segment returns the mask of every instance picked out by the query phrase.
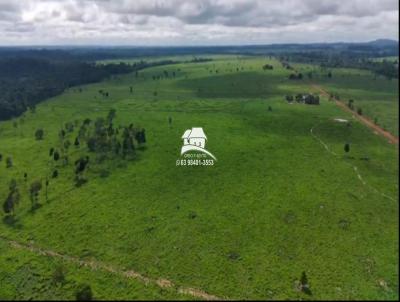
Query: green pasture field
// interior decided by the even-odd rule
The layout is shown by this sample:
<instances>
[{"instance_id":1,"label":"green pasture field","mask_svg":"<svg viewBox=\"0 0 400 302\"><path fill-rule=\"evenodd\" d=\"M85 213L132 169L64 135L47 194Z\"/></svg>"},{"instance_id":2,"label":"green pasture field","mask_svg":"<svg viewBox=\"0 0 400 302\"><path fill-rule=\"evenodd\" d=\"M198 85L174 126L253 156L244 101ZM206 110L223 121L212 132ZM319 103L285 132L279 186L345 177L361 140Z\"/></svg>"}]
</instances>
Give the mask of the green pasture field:
<instances>
[{"instance_id":1,"label":"green pasture field","mask_svg":"<svg viewBox=\"0 0 400 302\"><path fill-rule=\"evenodd\" d=\"M313 71L313 79L307 79L307 81L311 81L322 86L329 92L334 94L338 94L341 99L346 102L352 98L356 109L361 108L363 114L373 120L377 120L378 125L392 133L398 136L399 132L398 126L399 122L399 100L398 79L388 79L382 76L378 76L368 71L363 70L339 68L330 68L323 69L308 65L297 65L299 71L306 73ZM330 70L332 74L332 79L326 76Z\"/></svg>"},{"instance_id":2,"label":"green pasture field","mask_svg":"<svg viewBox=\"0 0 400 302\"><path fill-rule=\"evenodd\" d=\"M0 276L1 282L0 299L5 300L75 300L75 292L78 287L82 285L90 285L95 298L101 300L113 300L116 296L120 300L139 299L152 300L165 299L174 300L191 299L191 296L183 295L179 295L171 289L162 289L154 285L146 285L141 282L115 275L108 272L97 271L93 271L87 268L69 264L64 261L43 256L34 255L29 251L10 249L8 245L0 240ZM58 279L54 276L57 269L61 269L64 275L64 279Z\"/></svg>"},{"instance_id":3,"label":"green pasture field","mask_svg":"<svg viewBox=\"0 0 400 302\"><path fill-rule=\"evenodd\" d=\"M304 93L312 90L308 82L288 80L289 72L273 59L232 57L203 63L160 66L113 78L100 83L74 88L37 106L35 113L28 112L16 120L0 122L0 201L6 200L10 179L16 178L22 195L14 217L4 217L0 227L1 237L90 261L94 260L137 272L152 279L166 278L179 287L196 288L221 298L244 299L398 299L398 148L377 135L325 98L321 98L321 105L288 104L283 97L287 94ZM90 283L95 298L146 299L189 298L172 289L162 289L101 271L94 271L32 252L15 249L0 238L0 298L71 298L78 283ZM39 198L41 207L32 212L28 193L30 182L39 179L44 181L55 166L49 158L49 149L59 144L58 133L65 123L106 116L111 107L117 110L115 126L131 124L146 128L147 144L138 150L135 160L112 158L98 164L86 146L69 148L70 164L63 166L58 163L59 177L50 180L47 203L42 189ZM394 81L388 82L363 74L358 76L344 70L335 72L331 83L319 77L317 82L330 90L357 94L356 105L371 102L378 108L385 99L395 108ZM206 148L218 158L213 166L176 166L182 144L181 135L190 127L203 127L208 138ZM74 159L88 153L91 159L87 176L90 181L77 189L74 185ZM66 284L52 285L51 278L56 265L65 265ZM296 285L303 272L307 274L311 295L299 291ZM44 140L35 140L34 132L39 128L45 129ZM14 166L6 169L5 159L10 155ZM273 64L274 70L262 71L262 64ZM66 136L73 142L77 134L76 130ZM348 119L352 124L336 122L335 118ZM344 143L350 143L350 153L344 153ZM99 95L101 89L109 92L109 98ZM386 109L381 109L383 120L389 117ZM164 78L154 80L159 74Z\"/></svg>"},{"instance_id":4,"label":"green pasture field","mask_svg":"<svg viewBox=\"0 0 400 302\"><path fill-rule=\"evenodd\" d=\"M117 63L115 64L121 63L130 64L139 63L142 61L148 62L152 62L167 61L168 60L176 62L181 62L190 61L196 58L199 59L227 60L232 60L233 56L229 55L172 55L168 56L142 56L135 58L125 58L107 59L99 60L95 63L100 64L108 64ZM244 57L237 55L236 57Z\"/></svg>"}]
</instances>

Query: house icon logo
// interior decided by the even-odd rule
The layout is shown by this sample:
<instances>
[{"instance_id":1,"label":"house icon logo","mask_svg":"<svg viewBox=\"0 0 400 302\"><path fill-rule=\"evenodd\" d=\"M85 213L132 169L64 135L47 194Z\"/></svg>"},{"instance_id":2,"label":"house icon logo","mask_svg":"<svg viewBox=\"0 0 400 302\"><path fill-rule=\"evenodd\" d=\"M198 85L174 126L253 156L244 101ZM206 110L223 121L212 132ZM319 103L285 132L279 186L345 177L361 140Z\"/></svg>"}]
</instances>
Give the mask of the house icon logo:
<instances>
[{"instance_id":1,"label":"house icon logo","mask_svg":"<svg viewBox=\"0 0 400 302\"><path fill-rule=\"evenodd\" d=\"M199 127L194 127L191 129L186 130L182 136L183 141L183 145L181 151L181 155L189 151L199 151L204 153L216 160L216 157L211 153L205 149L205 145L207 138L203 130L203 128Z\"/></svg>"}]
</instances>

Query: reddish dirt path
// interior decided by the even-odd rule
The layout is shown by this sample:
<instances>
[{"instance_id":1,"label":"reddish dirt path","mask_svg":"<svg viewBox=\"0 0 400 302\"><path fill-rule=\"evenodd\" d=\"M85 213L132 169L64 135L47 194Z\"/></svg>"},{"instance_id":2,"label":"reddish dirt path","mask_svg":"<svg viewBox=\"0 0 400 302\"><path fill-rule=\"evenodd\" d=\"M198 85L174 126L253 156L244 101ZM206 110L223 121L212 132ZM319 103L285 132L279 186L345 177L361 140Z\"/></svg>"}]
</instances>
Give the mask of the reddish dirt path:
<instances>
[{"instance_id":1,"label":"reddish dirt path","mask_svg":"<svg viewBox=\"0 0 400 302\"><path fill-rule=\"evenodd\" d=\"M94 260L84 260L76 257L63 254L50 250L46 250L31 244L21 243L7 238L0 235L0 239L8 243L13 248L28 251L38 255L61 259L61 260L80 266L86 267L94 271L100 270L117 275L130 279L135 279L145 284L152 284L162 288L171 288L176 290L180 294L191 296L197 299L210 301L215 300L221 301L230 299L218 297L210 294L200 289L189 287L183 287L175 285L172 281L162 278L156 279L152 279L132 270L124 270L106 263Z\"/></svg>"},{"instance_id":2,"label":"reddish dirt path","mask_svg":"<svg viewBox=\"0 0 400 302\"><path fill-rule=\"evenodd\" d=\"M388 141L389 143L398 145L400 139L389 132L383 129L377 125L369 119L364 116L360 115L356 112L351 110L344 102L339 99L334 98L336 105L343 109L345 111L350 113L357 119L365 125L374 131L374 133L378 134L384 137L389 140ZM312 87L317 90L322 94L325 96L330 97L329 93L325 90L319 86L314 84Z\"/></svg>"}]
</instances>

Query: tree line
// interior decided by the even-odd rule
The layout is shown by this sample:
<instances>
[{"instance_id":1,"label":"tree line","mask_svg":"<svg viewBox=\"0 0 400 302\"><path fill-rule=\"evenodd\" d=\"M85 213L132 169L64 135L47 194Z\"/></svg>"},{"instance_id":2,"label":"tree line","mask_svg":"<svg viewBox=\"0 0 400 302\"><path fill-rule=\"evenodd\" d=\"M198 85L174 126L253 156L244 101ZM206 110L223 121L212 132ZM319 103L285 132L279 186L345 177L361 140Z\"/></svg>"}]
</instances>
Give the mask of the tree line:
<instances>
[{"instance_id":1,"label":"tree line","mask_svg":"<svg viewBox=\"0 0 400 302\"><path fill-rule=\"evenodd\" d=\"M385 60L379 61L374 60L367 56L372 54L362 54L339 52L341 53L313 51L311 52L304 52L292 53L278 56L279 60L285 63L286 67L290 66L287 62L291 61L292 62L312 64L318 65L323 68L352 68L368 70L378 75L385 76L387 79L398 78L399 73L398 68L398 62L393 62Z\"/></svg>"},{"instance_id":2,"label":"tree line","mask_svg":"<svg viewBox=\"0 0 400 302\"><path fill-rule=\"evenodd\" d=\"M0 120L4 120L19 116L29 108L34 111L36 104L48 98L58 95L68 88L75 86L97 82L115 74L122 74L137 71L149 67L174 63L171 61L161 61L148 63L144 61L137 62L133 64L117 63L119 64L98 64L79 60L69 56L52 58L54 57L47 58L40 56L16 56L8 56L0 59Z\"/></svg>"}]
</instances>

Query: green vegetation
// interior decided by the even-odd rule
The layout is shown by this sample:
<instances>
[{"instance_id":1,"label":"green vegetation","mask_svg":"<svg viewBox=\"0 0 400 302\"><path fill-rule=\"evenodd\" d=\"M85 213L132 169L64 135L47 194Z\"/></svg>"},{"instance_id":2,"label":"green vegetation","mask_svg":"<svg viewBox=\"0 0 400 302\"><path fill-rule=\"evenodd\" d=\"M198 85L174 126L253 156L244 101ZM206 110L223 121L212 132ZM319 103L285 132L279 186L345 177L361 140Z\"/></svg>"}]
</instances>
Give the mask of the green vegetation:
<instances>
[{"instance_id":1,"label":"green vegetation","mask_svg":"<svg viewBox=\"0 0 400 302\"><path fill-rule=\"evenodd\" d=\"M152 66L168 64L171 61L160 61L149 63L142 61L131 64L126 64L121 62L117 64L96 64L83 61L68 56L61 51L56 51L51 55L56 56L49 59L42 54L31 57L19 56L5 57L0 59L0 120L7 119L18 116L29 108L34 113L36 104L50 97L60 94L66 89L71 87L89 83L97 82L113 75L122 74L134 71L137 73L141 69Z\"/></svg>"},{"instance_id":2,"label":"green vegetation","mask_svg":"<svg viewBox=\"0 0 400 302\"><path fill-rule=\"evenodd\" d=\"M299 64L294 64L295 68L304 73L312 72L312 79L306 79L305 82L318 84L331 94L338 97L347 104L351 99L355 110L361 108L363 115L367 117L372 121L376 119L379 125L397 136L399 132L398 126L399 122L398 112L399 110L399 102L398 79L388 79L382 76L378 76L368 71L354 69L336 68L319 68L311 65ZM332 73L332 77L326 76L329 71Z\"/></svg>"},{"instance_id":3,"label":"green vegetation","mask_svg":"<svg viewBox=\"0 0 400 302\"><path fill-rule=\"evenodd\" d=\"M72 299L92 294L94 299L118 297L122 299L182 299L194 297L179 294L175 287L162 289L153 283L149 285L102 270L92 271L85 267L10 246L4 237L89 261L97 261L128 270L133 270L153 280L164 278L171 281L178 287L193 287L217 296L238 299L398 299L398 163L396 147L388 143L320 94L318 107L289 101L285 97L315 93L311 84L316 83L346 100L352 98L356 109L361 107L364 115L369 115L368 106L387 104L377 121L392 125L389 110L398 107L397 80L376 77L368 71L330 68L331 77L326 76L329 70L305 64L293 64L304 76L311 70L312 76L290 81L291 71L271 57L233 57L199 63L182 63L154 67L108 79L99 83L68 89L62 94L37 105L35 112L28 111L18 118L0 123L1 154L3 158L12 158L12 166L0 160L0 201L16 200L6 213L0 226L0 298L55 298ZM180 155L181 137L184 131L193 126L202 126L208 137L207 148L219 159L213 167L183 167L174 165ZM118 142L132 137L136 153L126 158L115 154L117 143L112 139L118 128ZM81 163L85 166L82 178L89 180L77 186L76 179ZM34 133L41 128L44 134L40 140ZM336 122L335 118L348 119L348 123ZM82 126L90 119L84 136ZM107 133L111 123L114 134ZM347 153L344 147L346 143L351 147ZM146 128L144 139L139 134Z\"/></svg>"},{"instance_id":4,"label":"green vegetation","mask_svg":"<svg viewBox=\"0 0 400 302\"><path fill-rule=\"evenodd\" d=\"M163 289L151 284L146 285L136 280L130 279L99 270L93 270L73 264L72 265L62 260L43 256L38 256L28 251L11 248L9 245L0 240L0 279L1 283L0 292L0 299L3 300L75 300L78 291L86 285L90 287L94 300L111 300L117 297L122 300L147 299L145 300L174 299L190 299L190 296L180 295L176 294L172 289Z\"/></svg>"}]
</instances>

